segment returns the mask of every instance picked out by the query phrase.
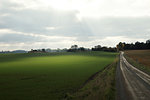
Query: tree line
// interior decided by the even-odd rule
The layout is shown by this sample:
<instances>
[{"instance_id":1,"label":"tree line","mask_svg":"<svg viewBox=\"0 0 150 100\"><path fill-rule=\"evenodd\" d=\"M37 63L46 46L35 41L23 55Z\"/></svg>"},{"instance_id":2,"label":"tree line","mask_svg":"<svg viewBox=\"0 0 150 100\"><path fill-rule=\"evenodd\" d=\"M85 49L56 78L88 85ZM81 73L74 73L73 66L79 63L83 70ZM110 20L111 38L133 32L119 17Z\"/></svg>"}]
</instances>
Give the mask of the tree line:
<instances>
[{"instance_id":1,"label":"tree line","mask_svg":"<svg viewBox=\"0 0 150 100\"><path fill-rule=\"evenodd\" d=\"M78 47L78 45L72 45L70 49L66 50L69 52L73 52L84 51L103 51L112 52L116 52L118 50L114 47L115 48L109 47L103 46L103 47L100 45L94 46L94 47L90 49L91 48Z\"/></svg>"},{"instance_id":2,"label":"tree line","mask_svg":"<svg viewBox=\"0 0 150 100\"><path fill-rule=\"evenodd\" d=\"M144 43L145 42L138 42L138 41L134 43L129 43L121 42L115 47L107 47L105 46L97 45L91 48L92 49L82 47L78 47L78 45L72 45L70 49L66 50L69 52L85 51L104 51L111 52L115 52L123 50L137 50L150 49L150 39L148 40Z\"/></svg>"},{"instance_id":3,"label":"tree line","mask_svg":"<svg viewBox=\"0 0 150 100\"><path fill-rule=\"evenodd\" d=\"M116 52L117 51L116 47L112 47L114 48L110 47L102 46L104 47L100 46L102 45L99 45L95 46L90 50L95 51L103 51L112 52Z\"/></svg>"},{"instance_id":4,"label":"tree line","mask_svg":"<svg viewBox=\"0 0 150 100\"><path fill-rule=\"evenodd\" d=\"M44 53L49 52L73 52L88 51L102 51L111 52L115 52L125 50L137 50L150 49L150 39L145 42L138 42L138 41L134 43L130 43L120 42L120 43L115 46L117 47L109 47L98 45L95 46L91 48L78 47L78 45L73 45L68 49L66 48L62 49L56 48L58 49L36 49L38 50L34 49L36 50L30 49L32 50L27 52L32 53L41 53L46 52ZM9 51L3 51L1 52L0 53L12 53ZM17 50L18 53L23 53L21 52ZM28 51L23 51L26 52ZM16 53L15 51L14 53Z\"/></svg>"},{"instance_id":5,"label":"tree line","mask_svg":"<svg viewBox=\"0 0 150 100\"><path fill-rule=\"evenodd\" d=\"M138 41L134 43L128 43L122 42L124 43L120 42L116 47L117 47L117 51L124 50L139 50L150 49L150 39L148 40L144 43L145 42L138 42Z\"/></svg>"},{"instance_id":6,"label":"tree line","mask_svg":"<svg viewBox=\"0 0 150 100\"><path fill-rule=\"evenodd\" d=\"M67 48L63 49L59 49L59 48L56 50L49 50L51 49L47 50L43 49L39 50L33 50L32 48L30 52L74 52L89 51L102 51L111 52L115 52L125 50L139 50L146 49L150 49L150 39L148 40L144 43L145 42L138 42L138 41L134 43L129 43L121 42L115 47L109 47L98 45L95 46L91 48L79 47L77 46L79 45L72 45L68 50Z\"/></svg>"}]
</instances>

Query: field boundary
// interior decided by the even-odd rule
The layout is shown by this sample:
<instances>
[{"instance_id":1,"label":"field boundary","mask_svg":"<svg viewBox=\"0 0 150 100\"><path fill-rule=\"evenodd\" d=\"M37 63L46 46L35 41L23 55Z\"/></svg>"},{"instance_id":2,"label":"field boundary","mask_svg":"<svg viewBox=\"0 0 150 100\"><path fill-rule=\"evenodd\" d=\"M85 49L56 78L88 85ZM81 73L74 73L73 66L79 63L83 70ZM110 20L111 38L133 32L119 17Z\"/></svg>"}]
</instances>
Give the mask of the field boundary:
<instances>
[{"instance_id":1,"label":"field boundary","mask_svg":"<svg viewBox=\"0 0 150 100\"><path fill-rule=\"evenodd\" d=\"M83 88L86 84L92 80L94 80L94 78L98 76L98 74L102 72L107 69L109 69L109 66L110 68L112 64L108 64L108 65L99 71L90 76L83 84L79 89Z\"/></svg>"},{"instance_id":2,"label":"field boundary","mask_svg":"<svg viewBox=\"0 0 150 100\"><path fill-rule=\"evenodd\" d=\"M92 99L97 100L101 99L99 100L115 100L116 96L116 70L118 62L118 57L114 62L108 65L101 70L97 72L90 77L85 82L76 92L72 93L67 93L64 100L90 100Z\"/></svg>"},{"instance_id":3,"label":"field boundary","mask_svg":"<svg viewBox=\"0 0 150 100\"><path fill-rule=\"evenodd\" d=\"M149 75L150 75L150 68L149 68L144 65L137 62L133 59L129 57L125 54L124 56L129 63L133 66L144 72Z\"/></svg>"}]
</instances>

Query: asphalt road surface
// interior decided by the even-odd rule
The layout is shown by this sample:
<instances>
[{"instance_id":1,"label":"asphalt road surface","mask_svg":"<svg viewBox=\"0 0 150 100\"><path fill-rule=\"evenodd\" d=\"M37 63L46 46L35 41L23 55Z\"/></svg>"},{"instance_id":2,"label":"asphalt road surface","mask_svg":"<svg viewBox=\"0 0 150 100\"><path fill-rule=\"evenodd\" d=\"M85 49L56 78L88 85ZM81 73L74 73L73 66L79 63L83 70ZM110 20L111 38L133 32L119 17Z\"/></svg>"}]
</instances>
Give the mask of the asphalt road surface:
<instances>
[{"instance_id":1,"label":"asphalt road surface","mask_svg":"<svg viewBox=\"0 0 150 100\"><path fill-rule=\"evenodd\" d=\"M123 57L124 52L121 52L120 56L120 60L118 64L116 78L117 94L117 100L150 100L150 75L147 74L141 71L134 67L130 64L127 61L124 57L124 55Z\"/></svg>"}]
</instances>

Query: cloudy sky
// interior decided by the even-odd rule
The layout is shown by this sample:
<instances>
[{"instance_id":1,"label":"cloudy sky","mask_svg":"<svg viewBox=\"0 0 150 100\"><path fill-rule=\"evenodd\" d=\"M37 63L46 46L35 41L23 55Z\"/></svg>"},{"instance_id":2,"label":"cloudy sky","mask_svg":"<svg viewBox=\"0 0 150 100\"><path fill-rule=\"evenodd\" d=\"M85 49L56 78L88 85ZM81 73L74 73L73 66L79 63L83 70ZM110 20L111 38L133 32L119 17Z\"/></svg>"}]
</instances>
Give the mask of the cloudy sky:
<instances>
[{"instance_id":1,"label":"cloudy sky","mask_svg":"<svg viewBox=\"0 0 150 100\"><path fill-rule=\"evenodd\" d=\"M143 42L150 38L150 0L0 0L0 50L12 50L21 49L30 50L31 48L35 49L40 48L69 48L72 44L76 44L80 46L91 47L99 44L103 46L109 46L113 47L120 41L129 43L138 41Z\"/></svg>"}]
</instances>

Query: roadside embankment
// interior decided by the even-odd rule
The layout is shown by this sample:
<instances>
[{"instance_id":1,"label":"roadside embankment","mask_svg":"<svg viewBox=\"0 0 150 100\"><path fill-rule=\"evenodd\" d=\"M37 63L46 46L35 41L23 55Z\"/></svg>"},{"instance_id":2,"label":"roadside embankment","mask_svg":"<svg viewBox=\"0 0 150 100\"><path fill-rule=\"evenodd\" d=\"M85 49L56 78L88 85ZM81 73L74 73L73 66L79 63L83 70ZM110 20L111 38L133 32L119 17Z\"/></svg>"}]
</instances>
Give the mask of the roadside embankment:
<instances>
[{"instance_id":1,"label":"roadside embankment","mask_svg":"<svg viewBox=\"0 0 150 100\"><path fill-rule=\"evenodd\" d=\"M90 77L87 83L81 88L76 92L72 94L70 94L68 93L65 100L115 100L116 94L116 89L115 84L116 68L118 61L118 59L116 59L115 62L104 68L105 69L99 72L94 75L92 76L94 77Z\"/></svg>"}]
</instances>

